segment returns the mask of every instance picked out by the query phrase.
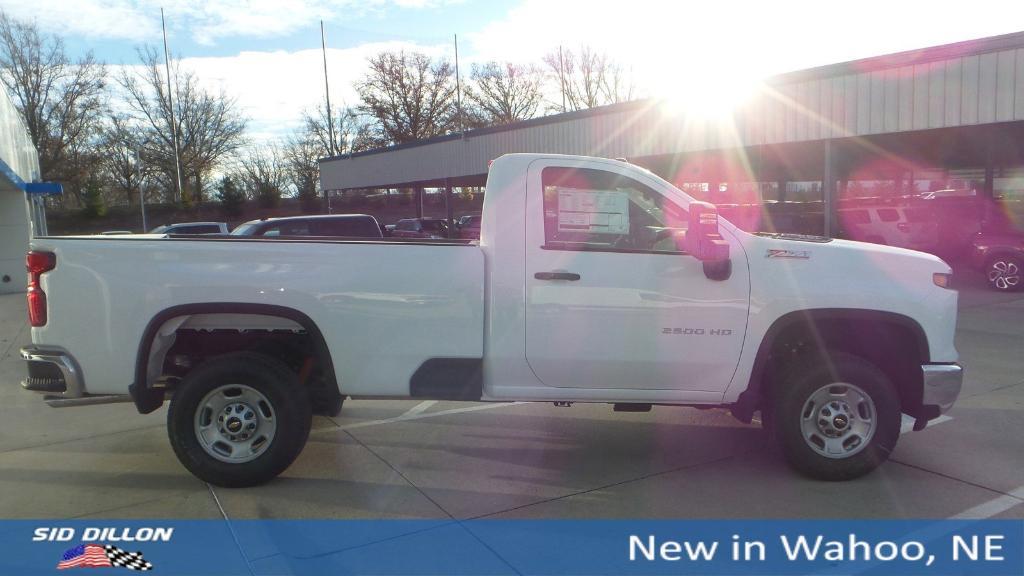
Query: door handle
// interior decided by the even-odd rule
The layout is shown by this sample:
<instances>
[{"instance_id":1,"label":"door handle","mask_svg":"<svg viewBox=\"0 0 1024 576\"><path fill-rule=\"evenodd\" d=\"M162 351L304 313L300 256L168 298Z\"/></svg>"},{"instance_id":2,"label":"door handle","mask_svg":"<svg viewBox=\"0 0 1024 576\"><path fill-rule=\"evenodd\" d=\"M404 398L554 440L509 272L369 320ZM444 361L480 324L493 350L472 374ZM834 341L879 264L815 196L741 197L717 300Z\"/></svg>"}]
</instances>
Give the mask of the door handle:
<instances>
[{"instance_id":1,"label":"door handle","mask_svg":"<svg viewBox=\"0 0 1024 576\"><path fill-rule=\"evenodd\" d=\"M556 280L577 281L581 279L580 275L576 273L566 272L536 272L534 278L540 280Z\"/></svg>"}]
</instances>

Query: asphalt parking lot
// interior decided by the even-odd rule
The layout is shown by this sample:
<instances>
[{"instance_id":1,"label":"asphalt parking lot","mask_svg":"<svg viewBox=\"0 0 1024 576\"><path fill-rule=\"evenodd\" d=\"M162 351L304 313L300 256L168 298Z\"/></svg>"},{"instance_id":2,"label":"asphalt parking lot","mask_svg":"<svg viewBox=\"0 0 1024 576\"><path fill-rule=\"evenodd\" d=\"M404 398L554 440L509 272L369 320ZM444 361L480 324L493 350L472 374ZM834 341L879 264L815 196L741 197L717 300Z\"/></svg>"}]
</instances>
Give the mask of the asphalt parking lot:
<instances>
[{"instance_id":1,"label":"asphalt parking lot","mask_svg":"<svg viewBox=\"0 0 1024 576\"><path fill-rule=\"evenodd\" d=\"M962 276L957 343L966 372L965 388L954 410L922 432L904 434L891 461L870 476L841 484L807 480L793 473L767 445L758 425L741 425L723 411L660 407L647 414L614 413L608 405L494 404L404 401L350 401L338 418L317 418L305 452L283 476L264 486L246 489L216 489L192 477L178 462L165 438L164 411L141 417L130 404L53 409L18 385L25 372L17 349L29 341L22 294L0 297L0 518L480 518L932 518L969 517L1024 518L1024 294L1004 295L986 291L975 274Z\"/></svg>"}]
</instances>

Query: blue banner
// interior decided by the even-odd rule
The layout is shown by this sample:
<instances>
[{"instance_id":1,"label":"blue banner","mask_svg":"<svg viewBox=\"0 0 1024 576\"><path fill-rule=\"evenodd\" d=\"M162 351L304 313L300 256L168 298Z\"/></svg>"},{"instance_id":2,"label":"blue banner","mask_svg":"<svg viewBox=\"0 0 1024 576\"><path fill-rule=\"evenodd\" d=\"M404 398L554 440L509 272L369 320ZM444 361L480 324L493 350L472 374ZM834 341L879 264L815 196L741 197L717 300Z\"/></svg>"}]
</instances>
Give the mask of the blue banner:
<instances>
[{"instance_id":1,"label":"blue banner","mask_svg":"<svg viewBox=\"0 0 1024 576\"><path fill-rule=\"evenodd\" d=\"M7 547L0 561L0 575L54 574L59 568L100 575L147 571L170 575L502 575L587 575L616 574L775 575L820 574L1021 576L1024 572L1024 520L949 521L831 520L827 521L765 520L734 521L714 520L311 520L224 521L14 520L0 522L0 537Z\"/></svg>"}]
</instances>

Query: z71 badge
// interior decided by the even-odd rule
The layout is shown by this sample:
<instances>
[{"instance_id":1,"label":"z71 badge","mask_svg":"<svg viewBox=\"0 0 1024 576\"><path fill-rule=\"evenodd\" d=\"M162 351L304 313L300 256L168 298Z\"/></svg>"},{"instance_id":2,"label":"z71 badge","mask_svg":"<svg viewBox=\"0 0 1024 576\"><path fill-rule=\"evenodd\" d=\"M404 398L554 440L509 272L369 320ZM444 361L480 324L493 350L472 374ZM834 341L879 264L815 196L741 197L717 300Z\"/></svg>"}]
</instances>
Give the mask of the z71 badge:
<instances>
[{"instance_id":1,"label":"z71 badge","mask_svg":"<svg viewBox=\"0 0 1024 576\"><path fill-rule=\"evenodd\" d=\"M801 259L810 259L810 252L805 250L771 249L767 249L766 254L766 258L778 258Z\"/></svg>"}]
</instances>

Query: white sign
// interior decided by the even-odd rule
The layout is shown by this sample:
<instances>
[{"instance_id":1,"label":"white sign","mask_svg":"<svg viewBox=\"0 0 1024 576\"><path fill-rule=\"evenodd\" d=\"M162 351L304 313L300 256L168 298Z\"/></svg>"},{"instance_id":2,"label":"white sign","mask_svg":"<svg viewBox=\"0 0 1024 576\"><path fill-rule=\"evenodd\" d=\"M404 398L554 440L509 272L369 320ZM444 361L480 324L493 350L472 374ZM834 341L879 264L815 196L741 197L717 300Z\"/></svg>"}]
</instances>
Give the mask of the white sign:
<instances>
[{"instance_id":1,"label":"white sign","mask_svg":"<svg viewBox=\"0 0 1024 576\"><path fill-rule=\"evenodd\" d=\"M558 232L584 232L594 234L605 234L624 235L629 234L629 205L630 201L628 193L619 191L587 190L558 188Z\"/></svg>"}]
</instances>

